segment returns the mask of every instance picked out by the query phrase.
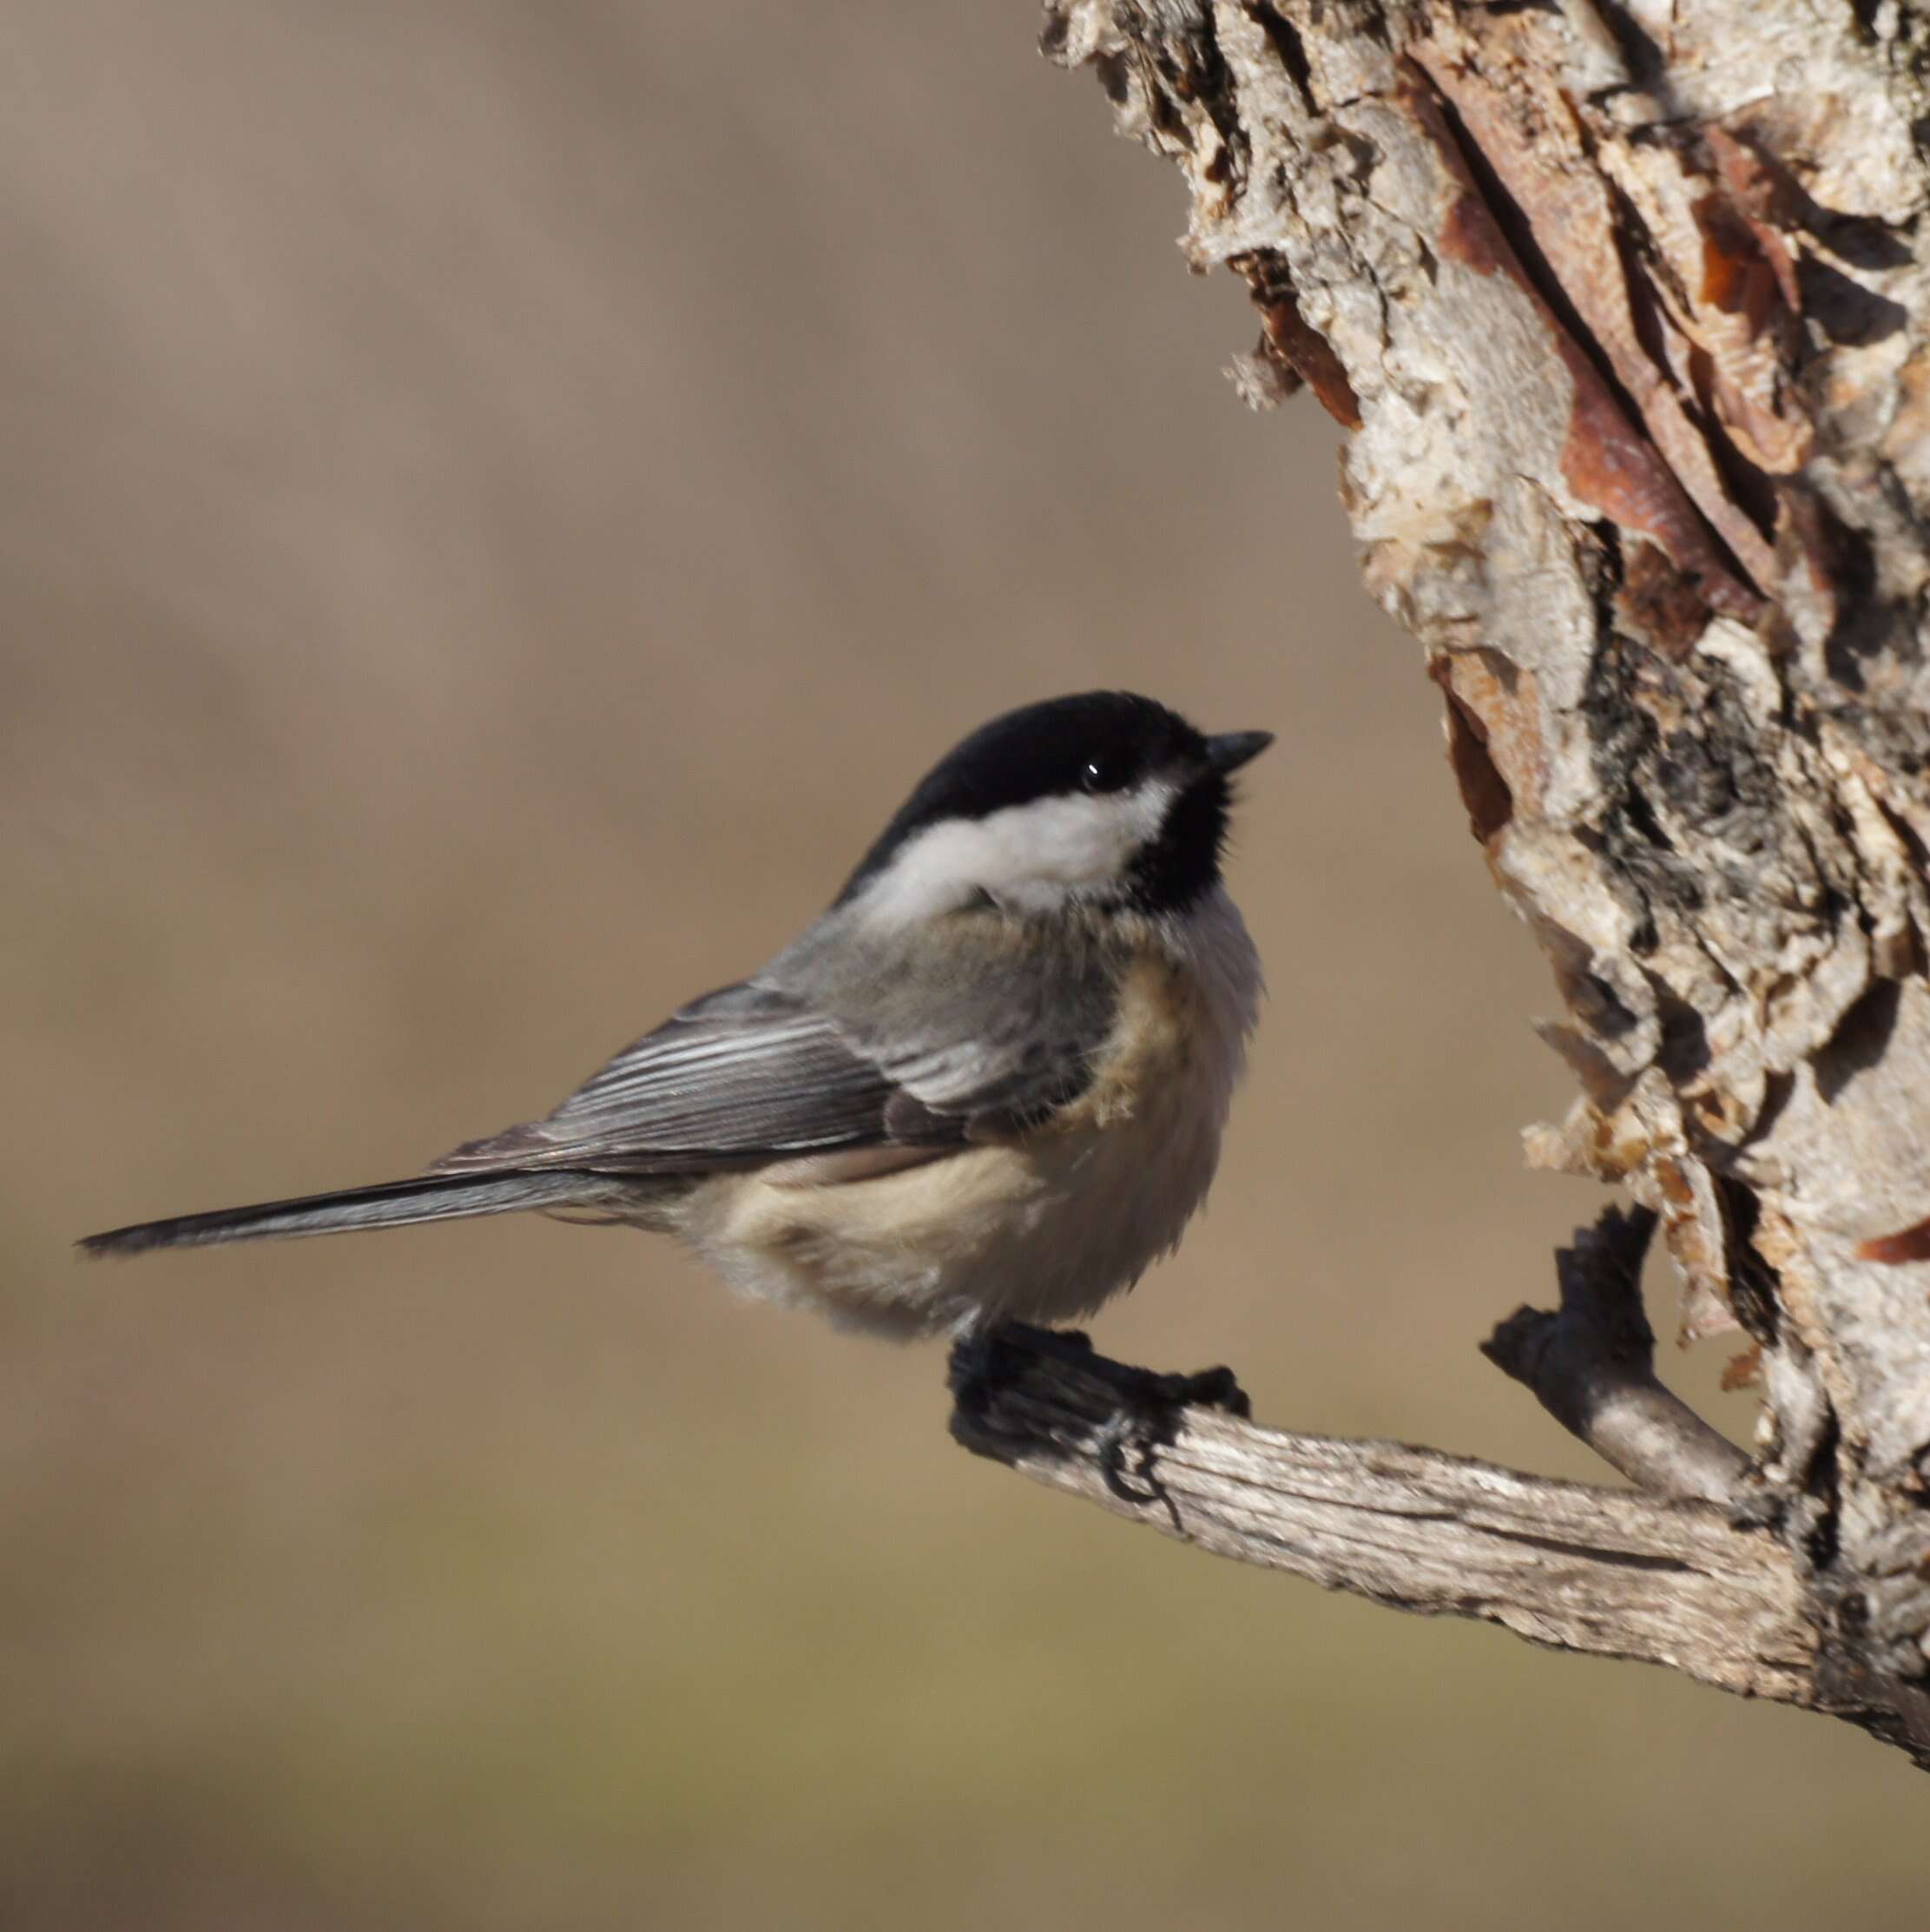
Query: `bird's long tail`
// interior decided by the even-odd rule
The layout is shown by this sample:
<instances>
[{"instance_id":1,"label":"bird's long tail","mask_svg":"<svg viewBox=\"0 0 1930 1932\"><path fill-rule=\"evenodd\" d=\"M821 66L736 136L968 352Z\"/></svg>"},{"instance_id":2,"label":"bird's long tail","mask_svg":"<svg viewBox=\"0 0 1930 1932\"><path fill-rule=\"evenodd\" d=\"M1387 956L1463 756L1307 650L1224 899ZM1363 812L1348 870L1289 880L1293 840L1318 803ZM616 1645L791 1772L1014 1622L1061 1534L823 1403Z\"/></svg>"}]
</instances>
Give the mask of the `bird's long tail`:
<instances>
[{"instance_id":1,"label":"bird's long tail","mask_svg":"<svg viewBox=\"0 0 1930 1932\"><path fill-rule=\"evenodd\" d=\"M132 1225L83 1237L77 1245L89 1255L133 1255L158 1248L319 1234L563 1206L590 1208L608 1205L621 1185L606 1177L566 1170L554 1172L508 1171L473 1176L435 1176L178 1217Z\"/></svg>"}]
</instances>

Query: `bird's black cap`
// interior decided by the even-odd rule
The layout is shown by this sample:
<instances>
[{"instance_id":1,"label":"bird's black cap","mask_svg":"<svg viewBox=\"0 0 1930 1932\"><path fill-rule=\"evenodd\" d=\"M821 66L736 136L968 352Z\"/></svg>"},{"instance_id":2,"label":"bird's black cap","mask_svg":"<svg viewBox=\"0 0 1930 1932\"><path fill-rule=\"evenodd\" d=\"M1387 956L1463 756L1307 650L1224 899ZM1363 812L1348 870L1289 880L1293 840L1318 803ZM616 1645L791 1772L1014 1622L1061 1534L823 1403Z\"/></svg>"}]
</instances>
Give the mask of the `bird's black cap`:
<instances>
[{"instance_id":1,"label":"bird's black cap","mask_svg":"<svg viewBox=\"0 0 1930 1932\"><path fill-rule=\"evenodd\" d=\"M1229 775L1273 742L1268 732L1242 732L1209 737L1176 712L1152 699L1130 692L1099 690L1051 699L1003 714L965 737L922 779L874 843L839 895L843 904L886 867L905 843L929 827L953 819L977 819L1055 795L1125 791L1149 778L1171 777L1181 789L1159 838L1141 854L1130 882L1135 900L1149 911L1174 910L1191 901L1217 881L1230 801Z\"/></svg>"}]
</instances>

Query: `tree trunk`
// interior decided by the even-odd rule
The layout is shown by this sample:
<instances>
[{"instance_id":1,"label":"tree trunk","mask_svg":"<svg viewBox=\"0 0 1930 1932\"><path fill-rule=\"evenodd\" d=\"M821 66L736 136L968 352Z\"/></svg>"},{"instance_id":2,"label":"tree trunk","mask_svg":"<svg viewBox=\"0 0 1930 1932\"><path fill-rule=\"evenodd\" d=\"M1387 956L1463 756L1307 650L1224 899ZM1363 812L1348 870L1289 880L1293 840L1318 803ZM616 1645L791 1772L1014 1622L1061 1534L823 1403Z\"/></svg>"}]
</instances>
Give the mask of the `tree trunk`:
<instances>
[{"instance_id":1,"label":"tree trunk","mask_svg":"<svg viewBox=\"0 0 1930 1932\"><path fill-rule=\"evenodd\" d=\"M1930 566L1930 4L1816 0L1527 0L1490 6L1406 0L1053 0L1043 44L1057 60L1096 69L1123 129L1178 163L1191 189L1190 260L1230 267L1250 286L1263 333L1236 374L1261 404L1308 386L1347 431L1341 491L1372 591L1420 641L1444 696L1452 772L1494 880L1551 958L1567 1015L1545 1030L1582 1089L1566 1120L1529 1131L1531 1161L1624 1184L1658 1214L1683 1281L1686 1336L1744 1329L1765 1406L1749 1512L1791 1563L1822 1676L1873 1704L1918 1709L1930 1664L1930 676L1922 643Z\"/></svg>"}]
</instances>

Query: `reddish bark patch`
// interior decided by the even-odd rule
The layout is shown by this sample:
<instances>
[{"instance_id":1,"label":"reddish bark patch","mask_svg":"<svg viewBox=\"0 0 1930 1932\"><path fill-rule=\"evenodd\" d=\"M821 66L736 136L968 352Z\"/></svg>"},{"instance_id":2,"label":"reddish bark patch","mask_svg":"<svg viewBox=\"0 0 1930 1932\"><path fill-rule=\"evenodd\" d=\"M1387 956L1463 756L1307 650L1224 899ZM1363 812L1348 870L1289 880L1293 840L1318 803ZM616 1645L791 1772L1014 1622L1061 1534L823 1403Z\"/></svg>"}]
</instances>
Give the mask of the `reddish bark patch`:
<instances>
[{"instance_id":1,"label":"reddish bark patch","mask_svg":"<svg viewBox=\"0 0 1930 1932\"><path fill-rule=\"evenodd\" d=\"M1699 299L1723 312L1742 316L1753 336L1795 313L1794 265L1780 236L1763 225L1750 222L1740 210L1719 195L1711 195L1700 199L1692 209L1703 238L1703 279Z\"/></svg>"},{"instance_id":2,"label":"reddish bark patch","mask_svg":"<svg viewBox=\"0 0 1930 1932\"><path fill-rule=\"evenodd\" d=\"M1706 629L1710 615L1709 606L1696 585L1677 570L1662 550L1649 543L1636 541L1626 545L1623 586L1617 598L1617 622L1627 632L1670 660L1681 662Z\"/></svg>"},{"instance_id":3,"label":"reddish bark patch","mask_svg":"<svg viewBox=\"0 0 1930 1932\"><path fill-rule=\"evenodd\" d=\"M1468 811L1471 833L1484 846L1510 822L1514 808L1512 795L1488 751L1485 730L1477 715L1449 689L1446 695L1449 758L1464 804Z\"/></svg>"},{"instance_id":4,"label":"reddish bark patch","mask_svg":"<svg viewBox=\"0 0 1930 1932\"><path fill-rule=\"evenodd\" d=\"M1795 264L1778 226L1792 218L1785 184L1760 155L1718 126L1707 129L1705 140L1721 181L1738 215L1747 226L1759 261L1769 270L1785 308L1793 315L1801 311L1801 294Z\"/></svg>"},{"instance_id":5,"label":"reddish bark patch","mask_svg":"<svg viewBox=\"0 0 1930 1932\"><path fill-rule=\"evenodd\" d=\"M1734 1392L1761 1385L1762 1348L1760 1343L1752 1343L1749 1348L1729 1359L1720 1374L1720 1387L1726 1392Z\"/></svg>"},{"instance_id":6,"label":"reddish bark patch","mask_svg":"<svg viewBox=\"0 0 1930 1932\"><path fill-rule=\"evenodd\" d=\"M1516 808L1515 791L1496 759L1489 719L1456 689L1457 660L1444 655L1431 661L1428 674L1441 689L1446 703L1446 729L1449 762L1469 818L1471 834L1485 847L1512 821ZM1491 700L1498 696L1499 688L1490 677L1485 681ZM1503 733L1509 730L1504 712Z\"/></svg>"},{"instance_id":7,"label":"reddish bark patch","mask_svg":"<svg viewBox=\"0 0 1930 1932\"><path fill-rule=\"evenodd\" d=\"M1451 207L1438 239L1442 255L1487 277L1505 269L1505 245L1491 213L1477 193L1465 188Z\"/></svg>"},{"instance_id":8,"label":"reddish bark patch","mask_svg":"<svg viewBox=\"0 0 1930 1932\"><path fill-rule=\"evenodd\" d=\"M1306 384L1332 418L1351 432L1362 425L1358 399L1341 361L1324 336L1305 320L1292 287L1277 259L1268 255L1245 255L1233 259L1228 264L1245 277L1260 315L1268 348L1299 381Z\"/></svg>"},{"instance_id":9,"label":"reddish bark patch","mask_svg":"<svg viewBox=\"0 0 1930 1932\"><path fill-rule=\"evenodd\" d=\"M1563 477L1578 498L1624 528L1659 545L1712 608L1753 623L1766 607L1760 594L1737 577L1674 471L1623 406L1586 348L1574 338L1531 279L1484 194L1426 69L1412 60L1400 98L1436 148L1459 189L1436 240L1443 256L1487 277L1504 273L1531 301L1573 383L1574 399L1560 460Z\"/></svg>"},{"instance_id":10,"label":"reddish bark patch","mask_svg":"<svg viewBox=\"0 0 1930 1932\"><path fill-rule=\"evenodd\" d=\"M1682 487L1648 439L1633 425L1581 349L1564 335L1558 335L1556 346L1575 383L1575 396L1561 458L1562 475L1577 495L1632 532L1647 537L1663 550L1712 608L1752 623L1763 609L1763 600L1729 571Z\"/></svg>"},{"instance_id":11,"label":"reddish bark patch","mask_svg":"<svg viewBox=\"0 0 1930 1932\"><path fill-rule=\"evenodd\" d=\"M1857 1259L1894 1266L1930 1259L1930 1219L1896 1233L1864 1241L1855 1250Z\"/></svg>"}]
</instances>

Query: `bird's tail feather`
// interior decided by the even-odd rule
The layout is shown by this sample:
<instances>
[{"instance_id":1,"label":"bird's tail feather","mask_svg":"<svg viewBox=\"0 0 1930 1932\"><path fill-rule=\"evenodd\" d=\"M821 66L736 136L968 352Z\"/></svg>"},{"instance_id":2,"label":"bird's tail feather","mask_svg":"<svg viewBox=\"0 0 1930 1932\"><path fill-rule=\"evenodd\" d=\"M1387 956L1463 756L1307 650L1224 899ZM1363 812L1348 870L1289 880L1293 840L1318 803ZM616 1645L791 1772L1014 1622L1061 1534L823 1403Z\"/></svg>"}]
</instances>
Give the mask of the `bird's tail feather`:
<instances>
[{"instance_id":1,"label":"bird's tail feather","mask_svg":"<svg viewBox=\"0 0 1930 1932\"><path fill-rule=\"evenodd\" d=\"M541 1172L511 1171L472 1176L431 1177L156 1220L85 1236L77 1245L89 1255L133 1255L157 1248L313 1235L562 1206L608 1207L622 1185L605 1177L574 1170Z\"/></svg>"}]
</instances>

